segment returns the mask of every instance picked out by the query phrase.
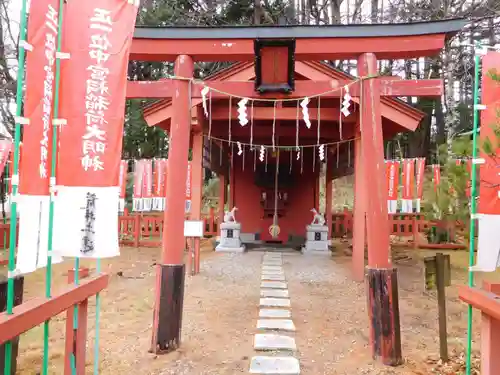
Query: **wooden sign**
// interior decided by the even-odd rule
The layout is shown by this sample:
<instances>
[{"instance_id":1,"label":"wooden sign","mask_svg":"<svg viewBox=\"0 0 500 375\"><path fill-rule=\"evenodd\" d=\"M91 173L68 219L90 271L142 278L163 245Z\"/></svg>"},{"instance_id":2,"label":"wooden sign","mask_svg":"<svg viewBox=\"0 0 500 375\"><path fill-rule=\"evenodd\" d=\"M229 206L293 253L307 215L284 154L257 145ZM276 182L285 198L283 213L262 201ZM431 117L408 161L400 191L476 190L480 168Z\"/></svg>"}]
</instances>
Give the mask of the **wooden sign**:
<instances>
[{"instance_id":1,"label":"wooden sign","mask_svg":"<svg viewBox=\"0 0 500 375\"><path fill-rule=\"evenodd\" d=\"M436 259L436 255L431 257L424 257L424 274L425 290L435 290L437 283L436 276L437 272ZM443 255L444 265L444 280L445 286L451 286L451 272L450 255Z\"/></svg>"}]
</instances>

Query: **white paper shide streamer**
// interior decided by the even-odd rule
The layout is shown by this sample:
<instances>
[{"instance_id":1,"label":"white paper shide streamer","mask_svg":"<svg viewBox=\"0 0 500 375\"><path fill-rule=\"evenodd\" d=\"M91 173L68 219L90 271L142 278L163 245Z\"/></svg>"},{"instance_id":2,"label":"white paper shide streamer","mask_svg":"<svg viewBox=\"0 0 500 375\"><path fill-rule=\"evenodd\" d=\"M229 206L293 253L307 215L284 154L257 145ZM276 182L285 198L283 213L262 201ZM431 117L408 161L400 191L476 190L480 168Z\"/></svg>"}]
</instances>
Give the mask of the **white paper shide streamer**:
<instances>
[{"instance_id":1,"label":"white paper shide streamer","mask_svg":"<svg viewBox=\"0 0 500 375\"><path fill-rule=\"evenodd\" d=\"M201 90L202 100L202 104L205 116L208 117L209 114L208 113L207 96L209 92L209 88L206 86Z\"/></svg>"},{"instance_id":2,"label":"white paper shide streamer","mask_svg":"<svg viewBox=\"0 0 500 375\"><path fill-rule=\"evenodd\" d=\"M320 161L324 161L325 157L325 149L324 151L325 146L322 144L321 146L320 144L318 151L319 149L319 157Z\"/></svg>"},{"instance_id":3,"label":"white paper shide streamer","mask_svg":"<svg viewBox=\"0 0 500 375\"><path fill-rule=\"evenodd\" d=\"M260 148L259 160L262 162L264 161L265 153L265 149L263 145Z\"/></svg>"},{"instance_id":4,"label":"white paper shide streamer","mask_svg":"<svg viewBox=\"0 0 500 375\"><path fill-rule=\"evenodd\" d=\"M351 114L349 107L350 107L352 98L349 92L349 86L345 86L344 88L345 92L343 99L341 111L344 116L347 117Z\"/></svg>"},{"instance_id":5,"label":"white paper shide streamer","mask_svg":"<svg viewBox=\"0 0 500 375\"><path fill-rule=\"evenodd\" d=\"M308 106L310 99L307 97L306 97L301 101L300 106L302 107L302 111L303 119L305 123L307 128L310 129L311 127L311 123L309 115Z\"/></svg>"},{"instance_id":6,"label":"white paper shide streamer","mask_svg":"<svg viewBox=\"0 0 500 375\"><path fill-rule=\"evenodd\" d=\"M247 107L248 99L246 98L242 98L238 103L238 117L240 125L243 126L247 125L249 121L248 122L247 113Z\"/></svg>"}]
</instances>

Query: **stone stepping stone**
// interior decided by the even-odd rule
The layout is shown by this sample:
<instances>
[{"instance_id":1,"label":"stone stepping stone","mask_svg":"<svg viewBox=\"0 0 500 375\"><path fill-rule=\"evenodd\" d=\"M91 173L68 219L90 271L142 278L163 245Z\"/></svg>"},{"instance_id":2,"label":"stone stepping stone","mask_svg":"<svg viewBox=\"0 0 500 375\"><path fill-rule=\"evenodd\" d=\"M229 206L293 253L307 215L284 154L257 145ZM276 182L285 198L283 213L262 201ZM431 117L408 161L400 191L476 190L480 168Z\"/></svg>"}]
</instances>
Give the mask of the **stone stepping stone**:
<instances>
[{"instance_id":1,"label":"stone stepping stone","mask_svg":"<svg viewBox=\"0 0 500 375\"><path fill-rule=\"evenodd\" d=\"M289 310L279 309L260 309L259 313L259 317L262 318L289 318L291 317L291 313Z\"/></svg>"},{"instance_id":2,"label":"stone stepping stone","mask_svg":"<svg viewBox=\"0 0 500 375\"><path fill-rule=\"evenodd\" d=\"M278 271L283 272L283 269L281 265L273 266L264 266L262 267L262 271Z\"/></svg>"},{"instance_id":3,"label":"stone stepping stone","mask_svg":"<svg viewBox=\"0 0 500 375\"><path fill-rule=\"evenodd\" d=\"M290 307L290 299L276 298L271 298L263 297L265 298L260 298L260 306L275 307Z\"/></svg>"},{"instance_id":4,"label":"stone stepping stone","mask_svg":"<svg viewBox=\"0 0 500 375\"><path fill-rule=\"evenodd\" d=\"M250 368L249 372L252 374L282 375L300 375L300 366L299 362L296 358L292 357L274 357L258 356L254 356L251 360Z\"/></svg>"},{"instance_id":5,"label":"stone stepping stone","mask_svg":"<svg viewBox=\"0 0 500 375\"><path fill-rule=\"evenodd\" d=\"M257 322L257 329L275 330L294 331L296 330L295 326L292 320L288 319L259 319Z\"/></svg>"},{"instance_id":6,"label":"stone stepping stone","mask_svg":"<svg viewBox=\"0 0 500 375\"><path fill-rule=\"evenodd\" d=\"M282 261L283 258L281 257L268 257L264 256L263 259L263 261Z\"/></svg>"},{"instance_id":7,"label":"stone stepping stone","mask_svg":"<svg viewBox=\"0 0 500 375\"><path fill-rule=\"evenodd\" d=\"M262 280L279 281L285 281L285 276L283 275L279 275L263 274L261 277Z\"/></svg>"},{"instance_id":8,"label":"stone stepping stone","mask_svg":"<svg viewBox=\"0 0 500 375\"><path fill-rule=\"evenodd\" d=\"M291 337L282 335L274 334L255 334L254 343L254 349L262 351L283 350L287 350L296 351L296 346L295 339Z\"/></svg>"},{"instance_id":9,"label":"stone stepping stone","mask_svg":"<svg viewBox=\"0 0 500 375\"><path fill-rule=\"evenodd\" d=\"M284 275L284 272L281 270L271 270L263 269L261 273L263 274L261 275Z\"/></svg>"},{"instance_id":10,"label":"stone stepping stone","mask_svg":"<svg viewBox=\"0 0 500 375\"><path fill-rule=\"evenodd\" d=\"M261 284L261 288L278 289L287 289L287 284L286 282L276 281L262 281Z\"/></svg>"},{"instance_id":11,"label":"stone stepping stone","mask_svg":"<svg viewBox=\"0 0 500 375\"><path fill-rule=\"evenodd\" d=\"M261 289L261 297L265 297L284 298L289 298L289 294L288 290L280 289Z\"/></svg>"},{"instance_id":12,"label":"stone stepping stone","mask_svg":"<svg viewBox=\"0 0 500 375\"><path fill-rule=\"evenodd\" d=\"M262 265L265 266L282 266L283 263L282 260L275 260L269 261L271 260L265 260L267 261L263 261Z\"/></svg>"}]
</instances>

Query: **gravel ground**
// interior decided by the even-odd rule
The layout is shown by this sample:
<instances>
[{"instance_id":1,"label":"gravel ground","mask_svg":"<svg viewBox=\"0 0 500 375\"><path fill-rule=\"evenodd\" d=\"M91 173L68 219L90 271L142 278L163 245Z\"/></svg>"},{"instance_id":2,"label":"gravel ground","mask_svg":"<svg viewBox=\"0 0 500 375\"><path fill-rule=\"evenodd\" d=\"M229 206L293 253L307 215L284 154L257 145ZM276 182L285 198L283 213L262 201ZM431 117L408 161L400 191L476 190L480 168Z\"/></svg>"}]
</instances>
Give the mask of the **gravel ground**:
<instances>
[{"instance_id":1,"label":"gravel ground","mask_svg":"<svg viewBox=\"0 0 500 375\"><path fill-rule=\"evenodd\" d=\"M159 249L138 249L124 248L121 257L104 262L103 268L112 275L110 285L102 295L100 342L100 375L135 374L168 375L231 375L248 372L250 359L255 353L252 348L258 311L261 263L263 252L253 251L242 254L223 254L208 252L202 254L201 273L193 278L187 276L181 349L171 354L156 356L147 352L150 345L154 283L155 277L153 264L159 254ZM403 350L406 364L397 368L383 367L372 361L368 344L368 325L365 286L350 280L350 257L341 255L327 256L305 256L298 253L285 253L283 259L292 305L292 318L297 328L296 336L299 358L303 375L420 374L460 374L458 370L439 370L436 357L438 352L437 331L437 308L434 294L423 293L421 270L416 259L399 263L400 298ZM466 336L465 306L458 301L455 286L448 291L449 334L450 350L460 360L460 349ZM22 336L19 361L19 374L34 375L40 368L42 357L42 330L37 328ZM64 315L55 318L51 324L51 374L62 374ZM38 272L27 277L27 297L43 294L43 273ZM89 326L88 373L92 373L94 326L94 308L91 300ZM54 279L63 285L68 264L54 266ZM124 276L116 276L120 270Z\"/></svg>"}]
</instances>

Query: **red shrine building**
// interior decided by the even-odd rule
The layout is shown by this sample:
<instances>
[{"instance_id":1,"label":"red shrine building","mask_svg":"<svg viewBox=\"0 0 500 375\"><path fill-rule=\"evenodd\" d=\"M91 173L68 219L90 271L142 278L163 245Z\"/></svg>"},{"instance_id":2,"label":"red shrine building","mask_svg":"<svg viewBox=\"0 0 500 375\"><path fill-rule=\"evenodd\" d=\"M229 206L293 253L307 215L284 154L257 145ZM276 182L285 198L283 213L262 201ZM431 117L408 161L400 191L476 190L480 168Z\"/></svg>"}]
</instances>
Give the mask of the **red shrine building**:
<instances>
[{"instance_id":1,"label":"red shrine building","mask_svg":"<svg viewBox=\"0 0 500 375\"><path fill-rule=\"evenodd\" d=\"M285 244L295 237L305 238L306 227L312 220L311 208L319 209L320 185L320 171L326 166L326 202L325 217L328 223L332 209L332 180L354 172L356 150L360 147L356 135L359 131L359 100L353 99L349 109L351 113L347 116L341 115L342 97L338 93L336 97L314 97L308 104L311 127L307 128L296 101L270 102L254 101L252 106L248 105L248 124L241 126L238 119L238 97L215 98L207 104L208 116L204 113L202 99L194 100L192 112L192 128L202 126L204 137L204 166L217 173L222 187L219 198L221 223L224 204L229 208L238 207L236 216L241 225L241 237L243 242L261 241ZM381 100L382 127L384 139L389 139L398 133L415 130L425 114L396 98L388 97ZM353 83L355 78L321 62L297 61L292 75L296 84L307 83L313 89L315 81ZM209 85L211 81L226 82L255 82L256 75L255 64L249 62L236 64L206 79ZM158 126L168 131L171 124L172 100L163 99L146 108L143 115L150 126ZM273 223L275 208L275 195L278 201L276 207L280 232L278 236L272 236L268 229ZM325 144L325 155L322 161L319 156L320 144ZM279 163L277 195L275 191L276 163ZM265 146L264 161L259 160L261 144ZM275 151L272 147L273 121L275 137ZM238 156L237 141L242 145L242 150ZM231 141L229 142L229 123L231 127ZM227 186L230 194L224 194Z\"/></svg>"},{"instance_id":2,"label":"red shrine building","mask_svg":"<svg viewBox=\"0 0 500 375\"><path fill-rule=\"evenodd\" d=\"M402 364L397 269L392 263L390 243L384 156L384 141L399 132L415 130L424 115L396 98L442 96L444 83L440 79L406 80L379 74L379 61L416 58L439 55L446 41L465 26L465 20L446 20L437 22L378 25L359 25L224 27L136 27L130 54L130 60L174 62L174 76L169 79L152 82L128 82L127 98L151 98L160 99L144 111L148 125L163 127L170 135L166 192L166 208L164 213L161 260L158 269L151 347L153 352L174 351L180 344L185 267L184 256L185 185L190 147L192 151L192 193L191 220L201 220L203 173L203 165L217 173L221 181L221 200L219 223L224 222L223 201L238 208L236 218L240 222L243 240L254 240L287 242L292 236L303 236L313 217L310 209L319 207L319 177L322 167L326 172L326 212L331 213L332 179L355 172L353 227L353 279L366 282L372 355L388 365ZM233 62L231 67L203 80L195 79L195 62ZM330 67L321 61L356 60L357 77L349 76ZM199 252L199 240L195 240L195 254Z\"/></svg>"}]
</instances>

